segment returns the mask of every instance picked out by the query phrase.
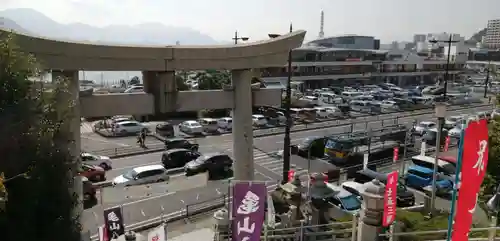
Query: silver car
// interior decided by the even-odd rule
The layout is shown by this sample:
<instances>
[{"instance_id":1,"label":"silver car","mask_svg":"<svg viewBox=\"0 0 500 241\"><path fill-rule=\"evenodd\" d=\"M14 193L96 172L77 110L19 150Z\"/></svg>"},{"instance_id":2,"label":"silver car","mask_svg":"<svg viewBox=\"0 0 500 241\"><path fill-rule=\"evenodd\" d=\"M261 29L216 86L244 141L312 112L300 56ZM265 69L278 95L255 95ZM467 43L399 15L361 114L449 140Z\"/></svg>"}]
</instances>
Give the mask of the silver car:
<instances>
[{"instance_id":1,"label":"silver car","mask_svg":"<svg viewBox=\"0 0 500 241\"><path fill-rule=\"evenodd\" d=\"M418 135L424 135L426 131L428 131L430 129L435 127L436 125L436 123L429 121L422 121L414 127L414 133Z\"/></svg>"}]
</instances>

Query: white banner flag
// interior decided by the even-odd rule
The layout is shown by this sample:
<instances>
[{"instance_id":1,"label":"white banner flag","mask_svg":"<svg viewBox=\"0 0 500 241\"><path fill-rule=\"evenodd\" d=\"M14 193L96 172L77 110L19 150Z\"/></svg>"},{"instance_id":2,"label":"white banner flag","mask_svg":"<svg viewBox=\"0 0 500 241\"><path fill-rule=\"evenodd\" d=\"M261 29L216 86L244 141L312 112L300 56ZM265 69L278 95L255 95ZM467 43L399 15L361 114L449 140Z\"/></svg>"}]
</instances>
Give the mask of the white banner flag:
<instances>
[{"instance_id":1,"label":"white banner flag","mask_svg":"<svg viewBox=\"0 0 500 241\"><path fill-rule=\"evenodd\" d=\"M421 156L425 156L426 154L426 142L424 141L422 141L421 145L420 154Z\"/></svg>"},{"instance_id":2,"label":"white banner flag","mask_svg":"<svg viewBox=\"0 0 500 241\"><path fill-rule=\"evenodd\" d=\"M368 169L368 163L369 157L368 153L366 153L364 154L363 163L363 169Z\"/></svg>"},{"instance_id":3,"label":"white banner flag","mask_svg":"<svg viewBox=\"0 0 500 241\"><path fill-rule=\"evenodd\" d=\"M148 233L148 237L147 241L166 241L166 239L165 226L163 225L160 226L154 229Z\"/></svg>"}]
</instances>

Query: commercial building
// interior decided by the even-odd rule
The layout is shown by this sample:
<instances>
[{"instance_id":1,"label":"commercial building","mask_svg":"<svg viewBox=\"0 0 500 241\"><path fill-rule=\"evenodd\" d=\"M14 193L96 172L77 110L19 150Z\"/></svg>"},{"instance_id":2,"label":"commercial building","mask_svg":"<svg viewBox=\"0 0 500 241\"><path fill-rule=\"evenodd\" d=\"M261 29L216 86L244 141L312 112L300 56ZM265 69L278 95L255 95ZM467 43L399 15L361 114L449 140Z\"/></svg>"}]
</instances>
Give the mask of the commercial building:
<instances>
[{"instance_id":1,"label":"commercial building","mask_svg":"<svg viewBox=\"0 0 500 241\"><path fill-rule=\"evenodd\" d=\"M401 50L379 50L372 48L360 49L319 46L318 43L325 43L325 39L321 39L309 43L309 44L293 50L292 55L292 79L295 88L299 90L322 88L330 86L341 86L363 84L373 84L385 82L393 83L401 86L406 85L417 85L426 83L430 84L444 78L446 59L444 55L430 57L426 56L419 56L415 51ZM271 84L279 83L284 86L287 79L287 67L270 67L262 70L262 78L264 82ZM466 59L453 58L450 67L450 79L457 78L459 72L463 69ZM373 37L355 36L351 43L368 46ZM344 43L346 37L342 36L340 41L335 37L330 37L328 43Z\"/></svg>"},{"instance_id":2,"label":"commercial building","mask_svg":"<svg viewBox=\"0 0 500 241\"><path fill-rule=\"evenodd\" d=\"M345 36L329 37L323 38L311 41L309 44L333 48L360 49L380 49L380 40L373 38L375 37L369 36L347 35L343 35Z\"/></svg>"},{"instance_id":3,"label":"commercial building","mask_svg":"<svg viewBox=\"0 0 500 241\"><path fill-rule=\"evenodd\" d=\"M490 20L488 21L486 34L484 38L484 43L485 47L490 48L500 48L500 19L493 19L495 20Z\"/></svg>"},{"instance_id":4,"label":"commercial building","mask_svg":"<svg viewBox=\"0 0 500 241\"><path fill-rule=\"evenodd\" d=\"M420 42L424 42L428 39L426 39L427 35L423 34L415 34L413 37L413 43L416 44Z\"/></svg>"}]
</instances>

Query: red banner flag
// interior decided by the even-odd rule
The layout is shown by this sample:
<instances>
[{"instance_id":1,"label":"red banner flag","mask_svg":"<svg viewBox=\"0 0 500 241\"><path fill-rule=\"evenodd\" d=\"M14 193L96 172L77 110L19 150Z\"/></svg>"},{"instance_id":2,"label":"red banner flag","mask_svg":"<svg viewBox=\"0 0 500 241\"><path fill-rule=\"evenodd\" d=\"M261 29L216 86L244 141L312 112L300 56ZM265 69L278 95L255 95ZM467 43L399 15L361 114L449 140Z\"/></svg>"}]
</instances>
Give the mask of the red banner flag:
<instances>
[{"instance_id":1,"label":"red banner flag","mask_svg":"<svg viewBox=\"0 0 500 241\"><path fill-rule=\"evenodd\" d=\"M452 241L467 241L472 222L472 218L476 208L479 190L485 176L488 159L488 130L487 121L483 119L478 121L471 121L465 130L463 141L463 148L461 173L461 182L467 183L467 185L460 185L458 194L457 209L453 226Z\"/></svg>"},{"instance_id":2,"label":"red banner flag","mask_svg":"<svg viewBox=\"0 0 500 241\"><path fill-rule=\"evenodd\" d=\"M387 183L385 187L384 202L383 224L384 228L392 224L395 219L396 215L396 199L398 179L398 171L392 171L394 172L389 173L387 177Z\"/></svg>"}]
</instances>

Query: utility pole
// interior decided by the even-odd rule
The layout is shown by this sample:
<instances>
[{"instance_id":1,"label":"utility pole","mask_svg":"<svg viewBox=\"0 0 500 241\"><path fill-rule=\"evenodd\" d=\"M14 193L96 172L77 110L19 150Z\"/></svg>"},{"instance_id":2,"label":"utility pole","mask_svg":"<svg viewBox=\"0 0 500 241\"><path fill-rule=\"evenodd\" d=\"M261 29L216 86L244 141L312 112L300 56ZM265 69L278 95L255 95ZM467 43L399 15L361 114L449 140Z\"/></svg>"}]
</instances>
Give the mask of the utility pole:
<instances>
[{"instance_id":1,"label":"utility pole","mask_svg":"<svg viewBox=\"0 0 500 241\"><path fill-rule=\"evenodd\" d=\"M456 40L453 40L453 36L451 33L449 36L449 39L444 41L442 40L429 40L429 42L433 44L441 42L446 43L448 43L447 59L445 71L444 80L444 88L443 97L444 101L446 101L449 73L450 58L451 52L451 47L452 43L456 43L460 41Z\"/></svg>"},{"instance_id":2,"label":"utility pole","mask_svg":"<svg viewBox=\"0 0 500 241\"><path fill-rule=\"evenodd\" d=\"M236 45L238 44L238 40L246 41L250 39L247 37L240 37L239 38L238 33L239 32L235 31L235 34L233 38L232 39L234 40L234 44Z\"/></svg>"},{"instance_id":3,"label":"utility pole","mask_svg":"<svg viewBox=\"0 0 500 241\"><path fill-rule=\"evenodd\" d=\"M284 140L283 153L283 169L282 184L287 183L288 179L288 173L290 169L290 147L291 143L290 136L291 127L293 123L290 113L291 103L291 90L292 68L292 49L290 49L288 53L287 69L288 69L287 81L285 95L286 95L285 100L285 113L284 113L286 120ZM280 36L280 34L267 34L271 38L275 38ZM290 23L289 30L290 34L293 30L293 27Z\"/></svg>"}]
</instances>

